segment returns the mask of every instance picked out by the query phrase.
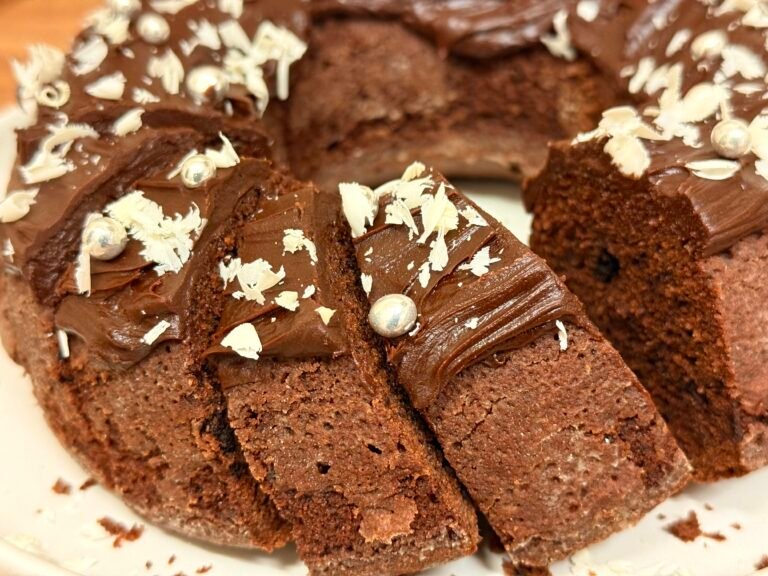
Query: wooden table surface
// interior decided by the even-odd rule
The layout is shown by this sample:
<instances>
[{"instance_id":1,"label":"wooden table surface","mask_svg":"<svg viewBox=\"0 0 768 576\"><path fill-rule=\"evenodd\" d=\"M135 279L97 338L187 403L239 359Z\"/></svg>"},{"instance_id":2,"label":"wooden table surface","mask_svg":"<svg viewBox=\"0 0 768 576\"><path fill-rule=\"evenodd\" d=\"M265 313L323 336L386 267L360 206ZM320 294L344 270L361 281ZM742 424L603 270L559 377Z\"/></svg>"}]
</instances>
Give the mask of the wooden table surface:
<instances>
[{"instance_id":1,"label":"wooden table surface","mask_svg":"<svg viewBox=\"0 0 768 576\"><path fill-rule=\"evenodd\" d=\"M80 28L85 15L90 11L103 4L103 0L0 0L0 106L11 104L15 98L15 82L11 73L10 62L13 58L24 59L27 45L34 43L45 43L64 49L70 46L73 38Z\"/></svg>"}]
</instances>

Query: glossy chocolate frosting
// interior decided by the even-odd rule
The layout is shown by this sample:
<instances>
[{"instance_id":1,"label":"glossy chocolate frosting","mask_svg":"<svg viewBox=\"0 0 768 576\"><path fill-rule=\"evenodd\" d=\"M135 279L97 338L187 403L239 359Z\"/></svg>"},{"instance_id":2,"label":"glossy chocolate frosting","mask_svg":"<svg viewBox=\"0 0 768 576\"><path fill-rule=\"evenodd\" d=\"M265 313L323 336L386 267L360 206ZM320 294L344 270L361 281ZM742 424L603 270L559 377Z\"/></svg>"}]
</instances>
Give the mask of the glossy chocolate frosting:
<instances>
[{"instance_id":1,"label":"glossy chocolate frosting","mask_svg":"<svg viewBox=\"0 0 768 576\"><path fill-rule=\"evenodd\" d=\"M584 318L581 305L543 261L518 241L499 223L481 211L462 194L450 186L448 196L460 212L471 206L487 221L486 227L461 220L459 228L446 235L449 259L444 271L432 273L425 288L419 281L419 267L428 260L430 248L410 237L407 226L386 224L385 209L381 209L373 227L354 242L361 272L372 277L371 303L388 294L406 294L415 301L419 312L417 328L410 334L388 342L388 355L416 408L426 408L451 378L469 366L504 351L522 347L546 333L556 334L556 319L579 323ZM487 247L498 262L491 264L487 273L479 277L463 268L480 250ZM438 174L430 172L433 184L426 194L434 194L441 184L450 185ZM413 218L421 231L423 222L416 209Z\"/></svg>"},{"instance_id":2,"label":"glossy chocolate frosting","mask_svg":"<svg viewBox=\"0 0 768 576\"><path fill-rule=\"evenodd\" d=\"M37 203L23 220L9 225L0 225L0 239L10 238L14 249L14 265L29 276L40 300L53 302L55 277L62 275L62 264L71 259L85 213L102 208L96 204L119 196L166 154L217 143L219 132L225 133L243 156L270 157L271 138L264 129L254 103L241 86L233 86L228 94L233 110L228 114L222 102L216 105L196 105L186 94L183 87L178 95L167 94L159 80L146 75L149 60L172 47L187 72L198 65L221 64L226 49L223 45L219 50L199 47L187 55L178 47L191 37L189 22L204 20L217 24L232 17L199 1L176 14L163 14L171 29L170 39L161 46L154 46L140 39L135 29L138 13L132 19L131 38L119 46L110 45L108 55L97 69L85 75L77 75L73 70L74 59L70 55L61 78L70 86L70 100L59 110L40 106L37 121L32 127L18 131L17 166L27 164L48 132L47 127L66 118L70 124L85 123L100 132L99 140L83 140L68 156L78 169L62 177L41 184ZM302 33L306 28L306 12L300 9L298 1L269 0L250 4L239 21L246 33L252 36L265 18L292 26ZM126 77L124 96L117 100L96 98L86 93L86 87L97 80L117 71ZM142 130L128 137L116 137L111 134L113 123L126 112L137 107L144 109ZM160 102L139 104L132 99L133 89L146 90L159 98ZM27 188L14 170L9 190ZM76 39L75 46L93 36L89 29ZM105 159L97 164L90 162L94 158ZM50 196L56 196L56 202L45 201ZM55 245L53 254L45 251Z\"/></svg>"},{"instance_id":3,"label":"glossy chocolate frosting","mask_svg":"<svg viewBox=\"0 0 768 576\"><path fill-rule=\"evenodd\" d=\"M321 307L337 311L341 305L335 298L328 275L332 274L326 253L326 247L331 240L333 225L338 219L338 202L308 185L284 184L277 180L270 185L271 192L261 197L254 215L242 225L233 253L245 263L261 259L270 263L275 271L284 268L285 279L276 286L264 293L266 299L264 304L242 298L237 300L233 295L242 288L236 279L228 285L222 315L217 333L213 339L215 344L206 354L236 355L234 351L220 345L222 339L234 328L244 323L253 323L263 346L261 356L286 358L305 357L330 358L348 354L349 348L341 323L342 314L334 314L326 324L316 310ZM287 230L301 230L315 247L318 259L314 262L308 249L286 252L283 241ZM275 296L285 291L297 292L300 304L294 312L275 304Z\"/></svg>"},{"instance_id":4,"label":"glossy chocolate frosting","mask_svg":"<svg viewBox=\"0 0 768 576\"><path fill-rule=\"evenodd\" d=\"M559 10L574 4L574 0L309 0L316 15L362 15L400 19L407 25L431 38L443 52L472 57L486 58L499 56L540 42L540 38L550 30L555 13Z\"/></svg>"},{"instance_id":5,"label":"glossy chocolate frosting","mask_svg":"<svg viewBox=\"0 0 768 576\"><path fill-rule=\"evenodd\" d=\"M195 300L193 286L204 280L214 266L213 257L206 249L214 239L227 232L239 201L273 172L267 161L244 160L237 167L221 170L201 188L188 189L177 179L170 181L165 176L184 154L174 157L172 163L164 169L135 181L134 188L143 191L146 197L160 205L166 215L186 214L194 204L207 222L196 242L196 248L191 258L178 273L157 274L149 263L140 255L141 245L137 240L130 240L125 252L114 260L106 262L92 261L92 292L90 296L76 294L71 267L60 289L66 292L57 309L55 319L58 327L80 338L108 364L120 366L129 366L141 360L156 347L170 340L180 340L193 333L205 331L197 312L202 303ZM172 326L150 345L142 339L159 321L166 321Z\"/></svg>"},{"instance_id":6,"label":"glossy chocolate frosting","mask_svg":"<svg viewBox=\"0 0 768 576\"><path fill-rule=\"evenodd\" d=\"M599 48L603 34L592 35L583 21L573 28L574 40L584 53L593 55L600 66L618 78L623 70L635 70L640 59L652 59L656 67L681 65L683 69L681 93L683 97L694 85L706 82L721 83L730 88L730 114L749 123L764 109L766 85L763 77L748 80L736 73L729 81L722 78L722 57L695 59L692 54L691 42L708 32L727 32L728 45L747 49L766 62L765 40L761 30L742 23L745 13L735 10L719 13L716 6L709 6L695 0L661 0L634 11L633 17L627 21L622 48L612 52L610 43ZM722 115L695 124L700 131L699 143L694 146L686 145L679 136L667 141L643 141L652 159L645 176L655 193L668 196L681 195L688 198L690 212L678 215L682 218L694 218L691 227L702 228L705 233L699 244L699 256L706 257L726 250L745 237L768 227L768 180L756 174L753 153L738 160L743 166L734 176L723 180L704 179L685 166L692 162L720 158L710 142L712 129ZM658 105L661 90L650 95L642 93L630 95L642 112ZM690 38L678 51L668 54L675 35L686 33ZM631 76L626 72L623 82L628 83ZM605 12L601 11L601 19L592 24L600 25ZM529 194L529 204L536 200Z\"/></svg>"},{"instance_id":7,"label":"glossy chocolate frosting","mask_svg":"<svg viewBox=\"0 0 768 576\"><path fill-rule=\"evenodd\" d=\"M141 13L132 15L129 40L118 46L109 44L107 55L98 68L82 76L74 73L74 56L68 56L61 77L71 89L71 98L59 110L39 105L36 123L17 132L17 168L30 161L53 124L86 124L97 131L100 137L79 139L65 158L77 168L64 176L32 186L25 185L18 170L13 171L9 189L39 188L37 202L21 221L0 225L0 241L10 243L13 250L12 262L6 259L6 269L26 276L40 301L55 307L56 327L82 339L106 365L125 366L137 362L166 341L183 339L190 331L194 313L192 303L192 287L210 268L205 248L231 218L238 201L273 169L264 161L245 161L233 169L219 170L217 177L194 191L183 186L178 177L170 181L166 175L191 151L221 147L220 133L227 135L241 157L270 158L272 141L262 123L256 105L242 86L232 86L226 97L231 106L219 104L199 105L187 97L183 84L179 94L167 94L160 80L147 75L149 60L172 48L187 72L198 65L221 64L227 47L216 50L200 46L188 53L180 48L192 35L189 23L206 20L215 25L232 17L205 2L197 2L175 14L163 13L171 32L169 40L155 47L140 38L135 25ZM78 295L73 277L86 215L101 211L111 202L138 188L162 207L166 215L186 214L194 202L207 222L189 260L178 274L158 275L139 253L142 245L133 239L120 257L108 262L92 261L92 295ZM303 35L308 21L299 1L268 0L248 4L239 22L250 38L265 19L287 26ZM90 84L117 71L126 78L124 96L116 100L92 97L85 90ZM113 123L127 111L142 107L141 129L131 135L114 136ZM162 320L171 325L152 345L143 341L144 335ZM145 90L159 98L158 102L135 102L133 89ZM75 40L75 46L95 36L88 28ZM273 82L272 68L265 70L268 82ZM143 2L143 12L148 12L149 2Z\"/></svg>"}]
</instances>

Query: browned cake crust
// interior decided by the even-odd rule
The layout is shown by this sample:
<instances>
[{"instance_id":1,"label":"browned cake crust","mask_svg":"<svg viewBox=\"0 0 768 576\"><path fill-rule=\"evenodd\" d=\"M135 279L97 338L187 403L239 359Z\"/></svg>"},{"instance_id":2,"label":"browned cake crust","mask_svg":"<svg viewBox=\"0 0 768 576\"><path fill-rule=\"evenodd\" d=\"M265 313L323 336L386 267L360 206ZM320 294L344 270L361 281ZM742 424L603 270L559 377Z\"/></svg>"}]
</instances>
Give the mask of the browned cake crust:
<instances>
[{"instance_id":1,"label":"browned cake crust","mask_svg":"<svg viewBox=\"0 0 768 576\"><path fill-rule=\"evenodd\" d=\"M0 332L5 349L32 377L35 395L43 408L48 423L61 441L102 484L118 493L134 510L158 525L212 543L272 550L283 546L290 538L290 529L248 473L236 441L226 422L226 410L222 396L196 376L188 346L173 343L125 372L93 368L96 361L78 341L72 341L72 359L67 365L60 361L51 311L38 304L24 280L4 273L0 277Z\"/></svg>"},{"instance_id":2,"label":"browned cake crust","mask_svg":"<svg viewBox=\"0 0 768 576\"><path fill-rule=\"evenodd\" d=\"M584 301L593 319L616 346L653 395L657 405L696 468L697 477L702 480L742 474L768 463L768 429L766 423L768 369L763 312L768 293L764 279L768 240L760 233L748 236L723 253L701 255L702 231L692 204L683 196L661 194L646 177L637 181L620 175L597 143L572 149L559 145L553 151L547 170L532 186L530 194L537 199L532 245L554 268L567 276L570 288Z\"/></svg>"},{"instance_id":3,"label":"browned cake crust","mask_svg":"<svg viewBox=\"0 0 768 576\"><path fill-rule=\"evenodd\" d=\"M241 444L252 473L291 525L300 554L313 575L397 575L415 572L475 552L479 538L476 513L401 396L384 369L384 361L366 322L362 296L356 282L352 249L347 232L340 224L338 197L285 181L278 186L279 194L291 195L291 188L298 190L293 207L256 219L247 219L236 247L240 256L257 255L280 267L284 261L288 282L310 281L317 291L312 300L303 300L297 312L272 309L276 322L257 317L255 323L264 339L271 324L286 332L294 319L297 325L277 352L265 343L265 357L254 361L233 356L217 358L218 378L226 394L230 424ZM318 262L310 267L307 251L285 259L281 248L271 248L271 230L281 239L286 226L301 229L316 247ZM312 308L321 303L336 310L322 343L315 334L324 326ZM331 357L313 356L303 350L331 341L340 347ZM271 193L260 202L254 213L270 212L276 201ZM250 306L230 299L230 305L239 310Z\"/></svg>"},{"instance_id":4,"label":"browned cake crust","mask_svg":"<svg viewBox=\"0 0 768 576\"><path fill-rule=\"evenodd\" d=\"M567 62L551 55L542 45L535 45L504 58L478 60L441 55L433 43L397 22L370 19L328 20L312 28L307 55L297 67L298 75L292 88L286 132L291 165L300 177L309 178L331 190L338 182L354 180L374 185L398 177L403 166L416 159L433 166L451 177L493 177L513 179L534 175L545 163L547 142L567 137L593 127L597 117L616 97L610 81L602 78L587 60Z\"/></svg>"}]
</instances>

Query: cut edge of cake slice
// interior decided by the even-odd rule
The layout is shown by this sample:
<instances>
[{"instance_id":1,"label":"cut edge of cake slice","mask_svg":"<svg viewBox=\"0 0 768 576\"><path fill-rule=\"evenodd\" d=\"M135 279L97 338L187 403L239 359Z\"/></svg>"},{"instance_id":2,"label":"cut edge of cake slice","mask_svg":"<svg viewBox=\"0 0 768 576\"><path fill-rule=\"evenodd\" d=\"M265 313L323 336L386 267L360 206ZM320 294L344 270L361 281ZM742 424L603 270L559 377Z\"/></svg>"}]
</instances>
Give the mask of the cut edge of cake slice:
<instances>
[{"instance_id":1,"label":"cut edge of cake slice","mask_svg":"<svg viewBox=\"0 0 768 576\"><path fill-rule=\"evenodd\" d=\"M707 481L744 474L768 464L768 434L765 384L768 380L766 330L760 312L768 298L768 288L762 278L768 251L768 236L761 230L766 194L758 176L737 174L725 181L706 179L683 166L667 166L679 156L664 152L678 143L645 143L653 152L654 164L640 178L624 175L606 149L605 137L593 141L553 145L546 169L527 186L526 199L534 214L532 245L556 270L566 276L569 286L582 298L591 317L613 343L652 394L656 404L694 466L696 480ZM706 155L707 147L694 153Z\"/></svg>"}]
</instances>

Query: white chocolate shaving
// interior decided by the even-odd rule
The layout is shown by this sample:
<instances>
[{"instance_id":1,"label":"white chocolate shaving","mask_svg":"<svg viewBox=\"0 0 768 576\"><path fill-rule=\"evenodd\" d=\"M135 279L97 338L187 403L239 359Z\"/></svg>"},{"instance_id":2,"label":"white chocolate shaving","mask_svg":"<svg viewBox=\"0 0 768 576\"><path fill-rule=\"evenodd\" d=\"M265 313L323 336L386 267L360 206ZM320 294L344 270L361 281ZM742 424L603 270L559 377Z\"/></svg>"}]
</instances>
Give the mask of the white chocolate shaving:
<instances>
[{"instance_id":1,"label":"white chocolate shaving","mask_svg":"<svg viewBox=\"0 0 768 576\"><path fill-rule=\"evenodd\" d=\"M171 217L165 215L160 205L145 197L143 191L135 191L108 205L105 211L108 215L122 224L128 232L129 236L143 244L141 255L146 261L154 263L157 274L162 275L170 272L178 273L191 256L195 238L199 236L205 223L196 204L192 204L188 213L183 216L179 214Z\"/></svg>"},{"instance_id":2,"label":"white chocolate shaving","mask_svg":"<svg viewBox=\"0 0 768 576\"><path fill-rule=\"evenodd\" d=\"M103 77L90 84L85 87L85 92L90 95L97 98L109 100L118 100L122 98L125 89L125 85L127 80L125 76L122 72L117 72Z\"/></svg>"},{"instance_id":3,"label":"white chocolate shaving","mask_svg":"<svg viewBox=\"0 0 768 576\"><path fill-rule=\"evenodd\" d=\"M157 324L142 337L142 342L146 345L150 346L154 344L171 326L170 321L162 320Z\"/></svg>"},{"instance_id":4,"label":"white chocolate shaving","mask_svg":"<svg viewBox=\"0 0 768 576\"><path fill-rule=\"evenodd\" d=\"M148 63L147 72L150 77L160 79L161 82L166 92L172 95L179 94L181 85L184 79L185 73L183 65L176 54L169 48L162 57L153 56Z\"/></svg>"},{"instance_id":5,"label":"white chocolate shaving","mask_svg":"<svg viewBox=\"0 0 768 576\"><path fill-rule=\"evenodd\" d=\"M353 183L340 183L339 190L342 200L343 211L352 231L352 236L356 238L364 235L367 231L367 225L373 225L378 211L378 199L375 193L368 187Z\"/></svg>"},{"instance_id":6,"label":"white chocolate shaving","mask_svg":"<svg viewBox=\"0 0 768 576\"><path fill-rule=\"evenodd\" d=\"M491 257L490 254L490 247L486 246L479 250L468 263L459 266L459 270L470 271L474 276L481 277L488 273L492 264L500 262L501 258Z\"/></svg>"},{"instance_id":7,"label":"white chocolate shaving","mask_svg":"<svg viewBox=\"0 0 768 576\"><path fill-rule=\"evenodd\" d=\"M321 317L321 319L326 326L329 325L332 318L335 314L336 310L322 306L317 308L316 308L315 312Z\"/></svg>"},{"instance_id":8,"label":"white chocolate shaving","mask_svg":"<svg viewBox=\"0 0 768 576\"><path fill-rule=\"evenodd\" d=\"M150 5L152 9L160 13L175 14L188 7L198 2L200 0L151 0Z\"/></svg>"},{"instance_id":9,"label":"white chocolate shaving","mask_svg":"<svg viewBox=\"0 0 768 576\"><path fill-rule=\"evenodd\" d=\"M82 124L68 124L66 117L62 117L60 123L48 126L49 135L42 140L38 149L27 164L19 168L20 175L26 184L36 184L56 179L75 169L74 163L70 161L66 157L75 141L82 138L98 138L98 133L88 125Z\"/></svg>"},{"instance_id":10,"label":"white chocolate shaving","mask_svg":"<svg viewBox=\"0 0 768 576\"><path fill-rule=\"evenodd\" d=\"M576 60L576 52L571 42L571 37L567 22L568 18L568 13L565 9L561 9L555 15L553 21L554 33L546 35L541 38L542 43L545 45L552 55L571 61Z\"/></svg>"},{"instance_id":11,"label":"white chocolate shaving","mask_svg":"<svg viewBox=\"0 0 768 576\"><path fill-rule=\"evenodd\" d=\"M275 302L277 305L290 311L296 311L300 305L298 292L292 291L283 291L275 298Z\"/></svg>"},{"instance_id":12,"label":"white chocolate shaving","mask_svg":"<svg viewBox=\"0 0 768 576\"><path fill-rule=\"evenodd\" d=\"M685 167L693 172L697 176L704 179L717 181L724 180L731 178L740 170L741 166L740 162L724 159L711 159L707 160L695 161L685 164Z\"/></svg>"},{"instance_id":13,"label":"white chocolate shaving","mask_svg":"<svg viewBox=\"0 0 768 576\"><path fill-rule=\"evenodd\" d=\"M36 204L36 199L39 188L24 190L17 190L9 192L5 198L0 203L0 224L12 223L20 220L28 214L32 205Z\"/></svg>"},{"instance_id":14,"label":"white chocolate shaving","mask_svg":"<svg viewBox=\"0 0 768 576\"><path fill-rule=\"evenodd\" d=\"M262 344L255 327L251 323L246 323L238 326L228 333L228 335L222 340L221 345L232 350L240 356L253 360L258 360L263 348Z\"/></svg>"},{"instance_id":15,"label":"white chocolate shaving","mask_svg":"<svg viewBox=\"0 0 768 576\"><path fill-rule=\"evenodd\" d=\"M72 54L72 58L76 61L72 67L75 74L79 76L88 74L97 70L106 58L108 54L109 48L107 44L101 36L94 35L90 37L85 41L77 45Z\"/></svg>"},{"instance_id":16,"label":"white chocolate shaving","mask_svg":"<svg viewBox=\"0 0 768 576\"><path fill-rule=\"evenodd\" d=\"M301 250L305 250L309 253L310 259L313 264L317 263L317 251L314 242L307 238L302 230L296 229L286 229L284 232L283 244L284 248L284 253L295 253Z\"/></svg>"},{"instance_id":17,"label":"white chocolate shaving","mask_svg":"<svg viewBox=\"0 0 768 576\"><path fill-rule=\"evenodd\" d=\"M141 108L136 108L126 112L115 121L112 128L113 135L124 136L137 132L142 126L142 116L145 112L145 110Z\"/></svg>"}]
</instances>

